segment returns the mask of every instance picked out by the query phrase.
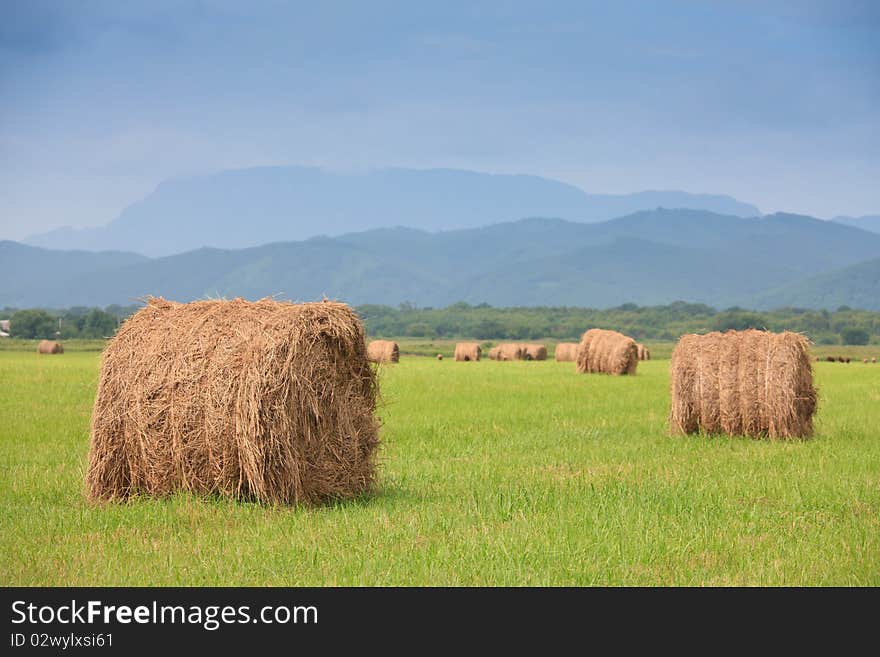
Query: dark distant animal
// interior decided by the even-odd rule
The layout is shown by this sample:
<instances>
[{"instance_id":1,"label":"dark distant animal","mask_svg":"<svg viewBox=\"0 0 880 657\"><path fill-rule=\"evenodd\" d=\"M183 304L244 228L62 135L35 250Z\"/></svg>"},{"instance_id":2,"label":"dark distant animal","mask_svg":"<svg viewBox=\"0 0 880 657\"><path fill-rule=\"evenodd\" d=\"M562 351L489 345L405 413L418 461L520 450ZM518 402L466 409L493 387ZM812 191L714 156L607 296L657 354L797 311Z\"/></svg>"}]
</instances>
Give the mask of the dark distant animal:
<instances>
[{"instance_id":1,"label":"dark distant animal","mask_svg":"<svg viewBox=\"0 0 880 657\"><path fill-rule=\"evenodd\" d=\"M845 357L844 361L845 363L849 363L851 362L851 358L849 357Z\"/></svg>"},{"instance_id":2,"label":"dark distant animal","mask_svg":"<svg viewBox=\"0 0 880 657\"><path fill-rule=\"evenodd\" d=\"M825 359L829 362L836 362L836 358L832 356L829 356Z\"/></svg>"},{"instance_id":3,"label":"dark distant animal","mask_svg":"<svg viewBox=\"0 0 880 657\"><path fill-rule=\"evenodd\" d=\"M441 354L437 354L437 360L443 360L443 355Z\"/></svg>"},{"instance_id":4,"label":"dark distant animal","mask_svg":"<svg viewBox=\"0 0 880 657\"><path fill-rule=\"evenodd\" d=\"M846 361L846 359L842 356L838 356L838 362L843 363L847 362Z\"/></svg>"}]
</instances>

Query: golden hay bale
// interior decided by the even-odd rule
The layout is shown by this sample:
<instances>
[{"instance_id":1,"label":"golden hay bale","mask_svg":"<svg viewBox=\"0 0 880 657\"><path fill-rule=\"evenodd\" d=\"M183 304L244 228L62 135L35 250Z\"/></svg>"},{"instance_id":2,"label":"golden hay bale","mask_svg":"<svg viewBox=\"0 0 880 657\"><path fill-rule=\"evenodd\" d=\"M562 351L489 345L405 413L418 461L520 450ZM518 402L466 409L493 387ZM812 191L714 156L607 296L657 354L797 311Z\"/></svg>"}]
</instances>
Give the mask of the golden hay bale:
<instances>
[{"instance_id":1,"label":"golden hay bale","mask_svg":"<svg viewBox=\"0 0 880 657\"><path fill-rule=\"evenodd\" d=\"M602 373L616 375L634 375L637 369L638 361L638 355L636 343L633 339L615 331L599 329L590 329L584 333L578 347L576 359L578 373Z\"/></svg>"},{"instance_id":2,"label":"golden hay bale","mask_svg":"<svg viewBox=\"0 0 880 657\"><path fill-rule=\"evenodd\" d=\"M864 358L863 361L864 364L867 364L869 362L867 358Z\"/></svg>"},{"instance_id":3,"label":"golden hay bale","mask_svg":"<svg viewBox=\"0 0 880 657\"><path fill-rule=\"evenodd\" d=\"M522 345L514 343L503 343L498 346L498 361L506 361L521 360L523 356L523 352Z\"/></svg>"},{"instance_id":4,"label":"golden hay bale","mask_svg":"<svg viewBox=\"0 0 880 657\"><path fill-rule=\"evenodd\" d=\"M395 363L399 362L399 346L395 341L375 340L369 343L367 347L367 359L376 363L381 363L386 362Z\"/></svg>"},{"instance_id":5,"label":"golden hay bale","mask_svg":"<svg viewBox=\"0 0 880 657\"><path fill-rule=\"evenodd\" d=\"M64 350L62 345L60 342L47 340L41 340L38 345L37 349L37 353L42 354L63 354Z\"/></svg>"},{"instance_id":6,"label":"golden hay bale","mask_svg":"<svg viewBox=\"0 0 880 657\"><path fill-rule=\"evenodd\" d=\"M521 345L522 349L522 358L525 360L540 360L542 361L547 359L547 350L545 346L541 344L529 343Z\"/></svg>"},{"instance_id":7,"label":"golden hay bale","mask_svg":"<svg viewBox=\"0 0 880 657\"><path fill-rule=\"evenodd\" d=\"M650 360L651 358L650 352L647 347L640 343L637 343L637 352L638 360L643 361Z\"/></svg>"},{"instance_id":8,"label":"golden hay bale","mask_svg":"<svg viewBox=\"0 0 880 657\"><path fill-rule=\"evenodd\" d=\"M443 355L439 353L436 356L437 360L443 360Z\"/></svg>"},{"instance_id":9,"label":"golden hay bale","mask_svg":"<svg viewBox=\"0 0 880 657\"><path fill-rule=\"evenodd\" d=\"M800 334L788 332L778 334L754 330L682 336L672 355L672 404L669 422L673 432L686 433L703 432L778 438L807 437L812 434L812 419L817 403L817 393L813 386L808 340Z\"/></svg>"},{"instance_id":10,"label":"golden hay bale","mask_svg":"<svg viewBox=\"0 0 880 657\"><path fill-rule=\"evenodd\" d=\"M488 358L491 360L499 360L500 346L496 346L489 349Z\"/></svg>"},{"instance_id":11,"label":"golden hay bale","mask_svg":"<svg viewBox=\"0 0 880 657\"><path fill-rule=\"evenodd\" d=\"M874 364L876 363L876 357L872 357L871 359L871 363Z\"/></svg>"},{"instance_id":12,"label":"golden hay bale","mask_svg":"<svg viewBox=\"0 0 880 657\"><path fill-rule=\"evenodd\" d=\"M578 343L558 343L556 346L554 355L557 362L572 362L576 360Z\"/></svg>"},{"instance_id":13,"label":"golden hay bale","mask_svg":"<svg viewBox=\"0 0 880 657\"><path fill-rule=\"evenodd\" d=\"M461 343L457 343L454 352L454 360L468 362L479 361L482 353L482 349L478 343L468 342Z\"/></svg>"},{"instance_id":14,"label":"golden hay bale","mask_svg":"<svg viewBox=\"0 0 880 657\"><path fill-rule=\"evenodd\" d=\"M283 504L306 503L357 496L369 490L374 482L378 427L374 415L377 393L376 375L367 361L363 328L355 313L346 304L327 302L295 304L266 300L203 301L181 304L155 298L125 322L104 352L92 421L86 488L91 501L118 499L140 494L162 496L181 491Z\"/></svg>"}]
</instances>

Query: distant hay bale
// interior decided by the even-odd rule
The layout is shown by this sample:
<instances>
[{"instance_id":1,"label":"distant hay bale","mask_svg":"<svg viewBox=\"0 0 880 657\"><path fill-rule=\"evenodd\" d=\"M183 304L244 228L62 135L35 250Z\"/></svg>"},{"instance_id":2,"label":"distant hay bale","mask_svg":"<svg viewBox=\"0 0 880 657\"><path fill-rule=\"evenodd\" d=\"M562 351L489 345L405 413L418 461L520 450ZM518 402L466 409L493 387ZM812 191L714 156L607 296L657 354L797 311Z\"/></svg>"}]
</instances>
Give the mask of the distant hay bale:
<instances>
[{"instance_id":1,"label":"distant hay bale","mask_svg":"<svg viewBox=\"0 0 880 657\"><path fill-rule=\"evenodd\" d=\"M479 361L482 353L482 349L478 343L470 342L464 342L460 343L457 343L454 352L454 361L472 362Z\"/></svg>"},{"instance_id":2,"label":"distant hay bale","mask_svg":"<svg viewBox=\"0 0 880 657\"><path fill-rule=\"evenodd\" d=\"M523 356L523 352L522 345L515 343L503 343L498 346L498 356L497 360L502 361L506 361L521 360Z\"/></svg>"},{"instance_id":3,"label":"distant hay bale","mask_svg":"<svg viewBox=\"0 0 880 657\"><path fill-rule=\"evenodd\" d=\"M105 350L92 418L86 492L91 501L123 499L136 495L164 496L180 491L281 504L308 503L355 497L372 489L379 428L374 416L377 393L376 375L367 360L363 328L355 313L345 304L328 302L296 304L273 301L203 301L181 304L155 298L125 322Z\"/></svg>"},{"instance_id":4,"label":"distant hay bale","mask_svg":"<svg viewBox=\"0 0 880 657\"><path fill-rule=\"evenodd\" d=\"M547 350L545 346L541 344L529 343L521 345L522 351L522 358L525 360L531 360L542 361L547 359Z\"/></svg>"},{"instance_id":5,"label":"distant hay bale","mask_svg":"<svg viewBox=\"0 0 880 657\"><path fill-rule=\"evenodd\" d=\"M379 340L374 340L369 343L367 347L367 354L368 360L377 363L382 363L386 362L395 363L399 362L399 346L395 341Z\"/></svg>"},{"instance_id":6,"label":"distant hay bale","mask_svg":"<svg viewBox=\"0 0 880 657\"><path fill-rule=\"evenodd\" d=\"M867 364L869 362L867 358L864 358L863 361L864 364Z\"/></svg>"},{"instance_id":7,"label":"distant hay bale","mask_svg":"<svg viewBox=\"0 0 880 657\"><path fill-rule=\"evenodd\" d=\"M872 357L871 359L871 363L874 364L876 364L876 357Z\"/></svg>"},{"instance_id":8,"label":"distant hay bale","mask_svg":"<svg viewBox=\"0 0 880 657\"><path fill-rule=\"evenodd\" d=\"M440 353L439 352L436 356L437 360L443 360L443 355Z\"/></svg>"},{"instance_id":9,"label":"distant hay bale","mask_svg":"<svg viewBox=\"0 0 880 657\"><path fill-rule=\"evenodd\" d=\"M846 361L845 357L841 356L838 356L838 362L843 363L847 362Z\"/></svg>"},{"instance_id":10,"label":"distant hay bale","mask_svg":"<svg viewBox=\"0 0 880 657\"><path fill-rule=\"evenodd\" d=\"M491 360L499 360L500 346L496 346L489 349L488 358Z\"/></svg>"},{"instance_id":11,"label":"distant hay bale","mask_svg":"<svg viewBox=\"0 0 880 657\"><path fill-rule=\"evenodd\" d=\"M590 329L584 333L578 347L576 360L578 373L602 373L614 375L634 375L637 369L638 361L637 345L633 339L615 331L599 329Z\"/></svg>"},{"instance_id":12,"label":"distant hay bale","mask_svg":"<svg viewBox=\"0 0 880 657\"><path fill-rule=\"evenodd\" d=\"M557 343L554 353L555 360L558 362L572 362L576 360L578 343Z\"/></svg>"},{"instance_id":13,"label":"distant hay bale","mask_svg":"<svg viewBox=\"0 0 880 657\"><path fill-rule=\"evenodd\" d=\"M651 358L650 352L642 343L637 343L637 354L638 360L643 361L650 360Z\"/></svg>"},{"instance_id":14,"label":"distant hay bale","mask_svg":"<svg viewBox=\"0 0 880 657\"><path fill-rule=\"evenodd\" d=\"M64 352L63 346L60 342L48 340L41 340L38 345L37 350L38 354L63 354Z\"/></svg>"},{"instance_id":15,"label":"distant hay bale","mask_svg":"<svg viewBox=\"0 0 880 657\"><path fill-rule=\"evenodd\" d=\"M672 403L669 421L673 432L682 433L702 432L777 438L809 437L813 432L812 420L817 404L817 393L813 386L809 342L803 335L790 332L776 334L763 331L748 330L682 336L674 350L671 364L672 378L671 383Z\"/></svg>"}]
</instances>

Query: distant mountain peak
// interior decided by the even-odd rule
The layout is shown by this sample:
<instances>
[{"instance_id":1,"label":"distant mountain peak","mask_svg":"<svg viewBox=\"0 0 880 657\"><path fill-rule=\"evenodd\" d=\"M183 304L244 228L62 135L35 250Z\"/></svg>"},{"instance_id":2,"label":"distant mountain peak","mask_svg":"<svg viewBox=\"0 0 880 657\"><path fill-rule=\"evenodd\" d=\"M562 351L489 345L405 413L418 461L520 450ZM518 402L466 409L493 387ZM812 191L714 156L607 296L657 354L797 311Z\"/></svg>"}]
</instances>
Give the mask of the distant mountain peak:
<instances>
[{"instance_id":1,"label":"distant mountain peak","mask_svg":"<svg viewBox=\"0 0 880 657\"><path fill-rule=\"evenodd\" d=\"M702 209L737 216L756 216L760 210L728 196L667 191L648 191L622 195L590 194L566 182L528 174L494 174L452 169L380 169L363 172L336 172L308 166L265 166L200 175L174 177L162 182L149 196L129 206L107 226L84 229L63 228L27 238L25 243L50 248L79 248L89 250L130 250L154 257L187 251L203 246L236 249L274 242L306 239L321 234L332 236L396 225L427 231L444 231L481 226L528 217L557 217L584 223L603 221L658 206Z\"/></svg>"}]
</instances>

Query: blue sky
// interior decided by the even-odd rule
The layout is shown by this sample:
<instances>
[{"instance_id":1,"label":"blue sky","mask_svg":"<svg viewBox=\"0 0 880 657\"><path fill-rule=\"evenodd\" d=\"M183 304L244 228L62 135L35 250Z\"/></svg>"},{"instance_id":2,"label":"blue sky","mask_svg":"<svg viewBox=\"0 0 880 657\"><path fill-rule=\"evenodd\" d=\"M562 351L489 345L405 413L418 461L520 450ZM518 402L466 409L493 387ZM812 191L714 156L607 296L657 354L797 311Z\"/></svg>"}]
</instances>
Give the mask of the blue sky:
<instances>
[{"instance_id":1,"label":"blue sky","mask_svg":"<svg viewBox=\"0 0 880 657\"><path fill-rule=\"evenodd\" d=\"M60 225L102 225L169 176L267 164L312 164L334 169L362 169L388 166L449 167L552 176L597 193L665 189L731 194L768 212L783 210L823 216L880 212L880 2L833 2L366 2L86 1L0 0L0 238L16 239Z\"/></svg>"}]
</instances>

